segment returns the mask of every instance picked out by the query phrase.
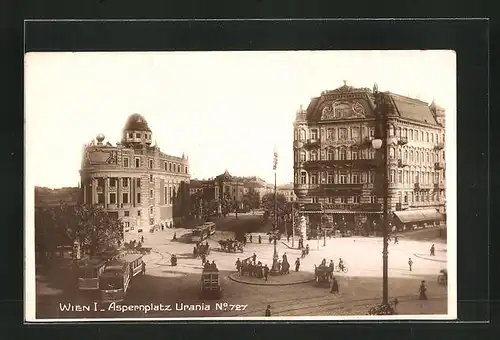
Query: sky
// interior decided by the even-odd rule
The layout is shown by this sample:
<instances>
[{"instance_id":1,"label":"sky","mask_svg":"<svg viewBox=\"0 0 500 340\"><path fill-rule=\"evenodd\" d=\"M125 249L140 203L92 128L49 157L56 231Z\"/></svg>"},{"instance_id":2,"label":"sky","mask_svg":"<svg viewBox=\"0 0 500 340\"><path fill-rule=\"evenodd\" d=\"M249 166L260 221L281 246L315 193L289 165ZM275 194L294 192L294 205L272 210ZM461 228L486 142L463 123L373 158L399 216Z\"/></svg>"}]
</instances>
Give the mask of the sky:
<instances>
[{"instance_id":1,"label":"sky","mask_svg":"<svg viewBox=\"0 0 500 340\"><path fill-rule=\"evenodd\" d=\"M129 115L139 113L145 117L153 134L153 138L164 153L180 156L184 153L189 157L191 178L210 178L228 170L230 174L240 176L257 176L270 183L274 183L273 160L273 149L278 151L277 183L281 184L293 182L293 121L300 106L307 107L311 98L319 96L322 91L338 88L346 81L348 86L372 88L376 81L380 91L388 91L430 102L435 99L436 103L445 108L447 116L456 115L456 57L454 51L323 51L237 52L56 52L28 53L25 57L25 119L26 173L34 185L56 188L78 185L83 145L89 143L100 132L113 144L120 141L122 129Z\"/></svg>"}]
</instances>

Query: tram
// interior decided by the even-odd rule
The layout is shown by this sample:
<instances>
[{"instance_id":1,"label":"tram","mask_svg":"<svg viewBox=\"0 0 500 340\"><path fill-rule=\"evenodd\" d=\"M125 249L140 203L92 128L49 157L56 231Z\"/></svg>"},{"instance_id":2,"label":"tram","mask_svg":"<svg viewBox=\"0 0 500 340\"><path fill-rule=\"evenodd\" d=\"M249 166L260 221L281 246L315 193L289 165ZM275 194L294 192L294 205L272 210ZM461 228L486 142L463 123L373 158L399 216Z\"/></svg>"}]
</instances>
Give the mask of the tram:
<instances>
[{"instance_id":1,"label":"tram","mask_svg":"<svg viewBox=\"0 0 500 340\"><path fill-rule=\"evenodd\" d=\"M142 262L143 254L128 254L117 260L112 261L106 268L100 277L99 281L99 285L101 293L101 302L119 302L124 300L131 281L133 277L141 273L142 269Z\"/></svg>"},{"instance_id":2,"label":"tram","mask_svg":"<svg viewBox=\"0 0 500 340\"><path fill-rule=\"evenodd\" d=\"M213 222L207 222L203 224L204 229L205 228L208 229L208 234L211 235L215 234L216 228L216 224Z\"/></svg>"},{"instance_id":3,"label":"tram","mask_svg":"<svg viewBox=\"0 0 500 340\"><path fill-rule=\"evenodd\" d=\"M100 257L97 257L86 260L80 261L78 264L78 290L99 290L100 277L104 271L106 267L108 262L106 259Z\"/></svg>"}]
</instances>

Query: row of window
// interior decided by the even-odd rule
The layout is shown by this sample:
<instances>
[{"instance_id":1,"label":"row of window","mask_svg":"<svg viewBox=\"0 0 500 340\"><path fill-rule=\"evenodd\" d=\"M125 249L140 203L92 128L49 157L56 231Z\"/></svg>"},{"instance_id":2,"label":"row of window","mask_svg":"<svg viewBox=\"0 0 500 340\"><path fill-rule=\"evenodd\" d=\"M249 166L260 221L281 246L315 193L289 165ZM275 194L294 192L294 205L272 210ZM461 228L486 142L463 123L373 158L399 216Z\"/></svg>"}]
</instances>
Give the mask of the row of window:
<instances>
[{"instance_id":1,"label":"row of window","mask_svg":"<svg viewBox=\"0 0 500 340\"><path fill-rule=\"evenodd\" d=\"M152 138L152 134L150 133L145 133L143 138L150 139ZM128 134L128 138L134 138L134 133L130 132ZM135 133L135 138L141 138L141 133L137 133L139 132Z\"/></svg>"},{"instance_id":2,"label":"row of window","mask_svg":"<svg viewBox=\"0 0 500 340\"><path fill-rule=\"evenodd\" d=\"M130 211L124 211L124 217L130 217ZM152 205L149 210L151 215L154 214L154 208ZM137 210L137 216L142 216L142 212L141 210Z\"/></svg>"},{"instance_id":3,"label":"row of window","mask_svg":"<svg viewBox=\"0 0 500 340\"><path fill-rule=\"evenodd\" d=\"M164 191L163 195L164 195L165 204L172 204L172 196L177 187L167 186L164 187ZM109 204L117 204L117 193L109 193ZM129 204L129 193L122 193L122 201L121 203L125 204ZM104 198L105 198L103 193L98 194L98 204L104 204ZM136 200L137 204L141 204L141 193L136 193ZM154 189L150 189L149 199L154 199Z\"/></svg>"},{"instance_id":4,"label":"row of window","mask_svg":"<svg viewBox=\"0 0 500 340\"><path fill-rule=\"evenodd\" d=\"M324 197L323 200L324 202L329 203L335 204L338 203L344 204L353 203L357 203L359 204L361 200L361 196L344 196L334 197L330 196L328 197ZM375 196L370 196L370 203L377 203L377 197ZM319 197L315 195L312 199L313 203L318 203L319 201Z\"/></svg>"},{"instance_id":5,"label":"row of window","mask_svg":"<svg viewBox=\"0 0 500 340\"><path fill-rule=\"evenodd\" d=\"M375 173L371 171L362 173L345 171L335 172L324 172L316 173L316 172L309 174L309 182L307 178L307 172L300 172L300 184L318 184L322 183L331 184L349 184L374 183ZM390 170L390 183L405 184L421 183L426 185L441 182L440 173L433 171L429 172L423 171L418 171L398 170L400 171ZM442 180L444 181L445 176L443 172Z\"/></svg>"},{"instance_id":6,"label":"row of window","mask_svg":"<svg viewBox=\"0 0 500 340\"><path fill-rule=\"evenodd\" d=\"M427 132L415 129L401 128L402 127L395 128L392 124L389 127L389 136L405 137L410 141L416 141L432 143L440 143L439 133ZM351 127L349 135L349 128L326 128L326 139L330 139L345 140L349 139L354 140L360 139L361 135L361 127ZM294 140L299 140L303 141L306 140L306 132L304 129L294 130ZM312 128L309 133L310 139L319 139L319 129L315 128ZM364 131L363 135L373 137L374 135L374 127L364 127Z\"/></svg>"},{"instance_id":7,"label":"row of window","mask_svg":"<svg viewBox=\"0 0 500 340\"><path fill-rule=\"evenodd\" d=\"M188 172L188 167L173 163L164 161L166 162L163 162L163 170L171 172L175 172L180 173L182 172L187 174ZM123 167L128 168L130 167L130 162L128 157L123 157ZM141 158L139 157L135 157L135 168L140 168L141 166ZM154 169L154 161L153 159L149 159L148 165L149 169Z\"/></svg>"},{"instance_id":8,"label":"row of window","mask_svg":"<svg viewBox=\"0 0 500 340\"><path fill-rule=\"evenodd\" d=\"M398 197L399 203L404 203L427 202L438 202L442 198L444 198L444 193L440 193L432 192L420 193L411 191L403 193L399 192ZM360 203L361 199L360 196L348 196L334 197L331 196L327 197L323 197L323 201L327 203L341 203L345 204L352 203ZM377 203L377 196L370 196L370 203ZM312 197L313 203L319 203L319 196Z\"/></svg>"},{"instance_id":9,"label":"row of window","mask_svg":"<svg viewBox=\"0 0 500 340\"><path fill-rule=\"evenodd\" d=\"M319 152L316 150L311 150L309 153L309 161L326 160L346 160L369 159L375 158L375 152L373 149L363 150L340 148L339 149L333 148L329 148L324 152ZM397 159L401 159L406 163L423 163L432 164L439 161L439 151L429 151L425 153L411 150L404 150L404 153L400 148L397 152ZM295 162L299 161L303 162L307 160L307 152L303 150L298 153L295 151ZM396 159L396 152L394 148L390 146L389 151L389 157L392 159ZM442 150L442 159L445 160L445 152Z\"/></svg>"}]
</instances>

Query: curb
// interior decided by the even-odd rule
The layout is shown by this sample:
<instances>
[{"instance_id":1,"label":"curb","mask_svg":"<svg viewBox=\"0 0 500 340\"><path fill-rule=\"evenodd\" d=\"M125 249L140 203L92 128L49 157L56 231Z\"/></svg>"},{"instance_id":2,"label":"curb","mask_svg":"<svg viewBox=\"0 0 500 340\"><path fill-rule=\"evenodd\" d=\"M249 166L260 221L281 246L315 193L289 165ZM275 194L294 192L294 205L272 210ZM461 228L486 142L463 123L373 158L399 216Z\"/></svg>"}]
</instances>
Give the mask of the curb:
<instances>
[{"instance_id":1,"label":"curb","mask_svg":"<svg viewBox=\"0 0 500 340\"><path fill-rule=\"evenodd\" d=\"M287 247L289 249L296 250L300 250L300 248L296 248L292 247L285 243L286 242L281 241L281 243Z\"/></svg>"},{"instance_id":2,"label":"curb","mask_svg":"<svg viewBox=\"0 0 500 340\"><path fill-rule=\"evenodd\" d=\"M447 261L446 260L434 259L426 256L422 256L417 254L413 254L415 257L427 260L436 262L447 263Z\"/></svg>"},{"instance_id":3,"label":"curb","mask_svg":"<svg viewBox=\"0 0 500 340\"><path fill-rule=\"evenodd\" d=\"M293 282L287 283L276 283L270 282L266 283L262 282L263 283L255 282L250 282L241 280L237 278L236 277L237 272L229 275L229 279L235 282L243 284L261 286L287 286L301 284L305 283L314 282L315 280L314 278L310 279Z\"/></svg>"}]
</instances>

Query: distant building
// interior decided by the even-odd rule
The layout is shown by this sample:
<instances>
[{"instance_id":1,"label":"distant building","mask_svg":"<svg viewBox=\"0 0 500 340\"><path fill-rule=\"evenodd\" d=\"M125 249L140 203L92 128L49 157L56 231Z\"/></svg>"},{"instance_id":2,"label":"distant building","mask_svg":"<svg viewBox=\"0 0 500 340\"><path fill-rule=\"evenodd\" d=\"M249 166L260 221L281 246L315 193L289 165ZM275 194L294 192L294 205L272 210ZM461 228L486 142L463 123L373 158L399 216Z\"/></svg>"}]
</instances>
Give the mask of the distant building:
<instances>
[{"instance_id":1,"label":"distant building","mask_svg":"<svg viewBox=\"0 0 500 340\"><path fill-rule=\"evenodd\" d=\"M277 186L277 192L278 194L282 194L286 199L286 201L291 202L297 201L296 200L296 196L294 192L294 185L293 183L289 183L289 184Z\"/></svg>"},{"instance_id":2,"label":"distant building","mask_svg":"<svg viewBox=\"0 0 500 340\"><path fill-rule=\"evenodd\" d=\"M310 224L319 224L321 215L326 214L332 222L358 225L380 219L382 198L378 196L374 187L378 164L371 143L375 132L374 96L372 90L365 88L355 88L345 85L335 90L325 91L311 101L307 110L298 110L294 124L294 192L301 201L319 205L319 209L308 209L305 215ZM446 213L445 198L445 110L433 102L429 105L422 101L388 92L383 92L388 104L388 119L389 157L388 161L389 185L389 210L395 221L405 225L432 223Z\"/></svg>"},{"instance_id":3,"label":"distant building","mask_svg":"<svg viewBox=\"0 0 500 340\"><path fill-rule=\"evenodd\" d=\"M185 198L189 199L188 184L190 179L188 158L183 155L178 157L163 153L157 145L152 146L152 132L143 116L134 113L128 119L123 129L121 142L114 146L108 142L104 144L105 135L98 135L96 140L85 146L83 150L81 170L81 188L83 200L86 204L100 204L106 211L114 213L124 222L125 230L134 230L143 229L162 224L166 225L181 222L187 211L178 205L186 205Z\"/></svg>"}]
</instances>

